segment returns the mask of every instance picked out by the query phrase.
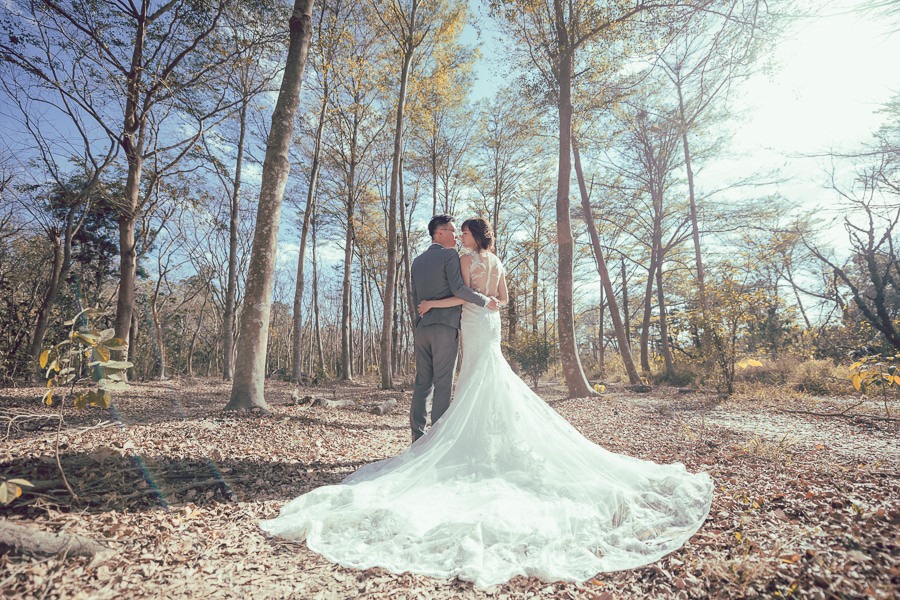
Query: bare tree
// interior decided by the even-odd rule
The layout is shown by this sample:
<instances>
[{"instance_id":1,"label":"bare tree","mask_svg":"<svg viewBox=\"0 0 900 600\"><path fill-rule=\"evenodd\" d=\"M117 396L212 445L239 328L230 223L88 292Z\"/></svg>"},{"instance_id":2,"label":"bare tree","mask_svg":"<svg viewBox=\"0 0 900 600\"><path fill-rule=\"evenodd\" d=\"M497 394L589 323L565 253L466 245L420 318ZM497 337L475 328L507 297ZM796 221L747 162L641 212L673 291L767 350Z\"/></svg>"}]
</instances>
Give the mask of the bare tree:
<instances>
[{"instance_id":1,"label":"bare tree","mask_svg":"<svg viewBox=\"0 0 900 600\"><path fill-rule=\"evenodd\" d=\"M454 23L464 15L465 7L443 0L433 3L426 3L421 0L389 0L386 8L376 9L376 13L383 26L384 30L396 46L400 61L399 84L394 125L388 208L386 212L387 227L386 270L383 303L381 350L381 388L386 389L393 387L393 370L394 348L393 339L395 294L397 286L397 249L398 199L400 191L406 102L414 55L430 37L451 35L457 33Z\"/></svg>"},{"instance_id":2,"label":"bare tree","mask_svg":"<svg viewBox=\"0 0 900 600\"><path fill-rule=\"evenodd\" d=\"M595 222L583 171L576 137L572 135L572 145L574 164L579 186L583 216L587 225L595 260L605 295L622 359L630 384L635 385L640 383L640 376L635 366L632 356L626 329L619 310L606 261L601 245ZM604 343L601 334L600 344Z\"/></svg>"},{"instance_id":3,"label":"bare tree","mask_svg":"<svg viewBox=\"0 0 900 600\"><path fill-rule=\"evenodd\" d=\"M314 0L295 0L292 14L289 21L290 39L284 72L275 108L263 166L262 180L255 232L249 267L244 309L240 317L238 356L230 400L225 410L248 409L252 408L268 411L264 390L267 341L277 239L282 199L290 169L289 152L299 98L299 94L312 31L312 12Z\"/></svg>"}]
</instances>

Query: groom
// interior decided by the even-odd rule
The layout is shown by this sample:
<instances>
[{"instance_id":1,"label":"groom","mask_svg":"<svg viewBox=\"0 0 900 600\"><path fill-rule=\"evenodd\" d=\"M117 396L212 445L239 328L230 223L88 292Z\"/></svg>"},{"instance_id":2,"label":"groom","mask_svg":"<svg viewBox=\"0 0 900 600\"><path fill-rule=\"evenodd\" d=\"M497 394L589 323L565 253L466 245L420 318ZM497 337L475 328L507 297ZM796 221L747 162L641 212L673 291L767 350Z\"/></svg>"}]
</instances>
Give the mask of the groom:
<instances>
[{"instance_id":1,"label":"groom","mask_svg":"<svg viewBox=\"0 0 900 600\"><path fill-rule=\"evenodd\" d=\"M426 403L428 395L433 391L432 410L432 426L442 416L449 406L458 349L458 338L461 316L461 306L447 308L434 308L417 320L414 336L416 375L410 415L413 443L426 432ZM461 273L460 259L456 250L457 238L452 215L436 215L429 221L428 230L432 240L431 246L414 260L411 267L412 290L415 307L423 300L435 300L455 296L472 303L498 311L497 301L472 290L464 284Z\"/></svg>"}]
</instances>

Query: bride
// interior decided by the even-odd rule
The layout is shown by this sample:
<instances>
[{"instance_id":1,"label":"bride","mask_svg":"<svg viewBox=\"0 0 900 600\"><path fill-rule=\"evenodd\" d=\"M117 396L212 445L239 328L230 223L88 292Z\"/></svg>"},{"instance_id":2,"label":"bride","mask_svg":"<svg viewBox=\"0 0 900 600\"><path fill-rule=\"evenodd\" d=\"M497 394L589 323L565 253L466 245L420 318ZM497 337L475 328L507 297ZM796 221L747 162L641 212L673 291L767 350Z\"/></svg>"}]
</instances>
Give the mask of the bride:
<instances>
[{"instance_id":1,"label":"bride","mask_svg":"<svg viewBox=\"0 0 900 600\"><path fill-rule=\"evenodd\" d=\"M406 571L441 578L460 577L482 588L505 582L518 574L548 580L585 581L600 572L627 569L651 563L678 548L702 526L710 507L713 485L707 474L689 474L681 464L662 465L612 453L586 439L538 396L513 372L501 353L500 313L452 298L419 304L421 315L433 308L462 304L462 362L454 400L442 418L406 451L397 456L362 467L339 484L320 487L287 503L277 518L260 523L265 531L284 538L305 539L309 548L336 563L361 570L378 566L398 573ZM492 233L484 219L469 219L462 224L462 243L468 252L460 262L465 284L484 295L506 300L504 266L492 251Z\"/></svg>"}]
</instances>

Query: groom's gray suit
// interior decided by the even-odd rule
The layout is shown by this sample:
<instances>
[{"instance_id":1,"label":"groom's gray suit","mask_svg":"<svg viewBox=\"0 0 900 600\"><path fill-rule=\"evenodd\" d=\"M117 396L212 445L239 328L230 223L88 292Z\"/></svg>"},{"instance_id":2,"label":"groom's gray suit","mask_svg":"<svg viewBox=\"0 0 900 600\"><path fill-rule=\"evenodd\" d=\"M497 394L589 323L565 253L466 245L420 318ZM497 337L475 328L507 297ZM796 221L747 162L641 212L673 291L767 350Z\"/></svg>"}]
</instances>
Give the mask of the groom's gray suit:
<instances>
[{"instance_id":1,"label":"groom's gray suit","mask_svg":"<svg viewBox=\"0 0 900 600\"><path fill-rule=\"evenodd\" d=\"M461 305L449 308L434 308L417 320L414 338L415 343L416 377L410 413L410 419L413 441L424 435L426 424L426 404L428 396L433 391L431 420L433 425L442 416L449 406L458 349L458 336L461 318ZM425 252L415 258L411 267L412 291L416 307L423 300L437 300L455 296L480 306L486 306L491 299L466 287L462 279L459 256L455 248L446 248L434 242Z\"/></svg>"}]
</instances>

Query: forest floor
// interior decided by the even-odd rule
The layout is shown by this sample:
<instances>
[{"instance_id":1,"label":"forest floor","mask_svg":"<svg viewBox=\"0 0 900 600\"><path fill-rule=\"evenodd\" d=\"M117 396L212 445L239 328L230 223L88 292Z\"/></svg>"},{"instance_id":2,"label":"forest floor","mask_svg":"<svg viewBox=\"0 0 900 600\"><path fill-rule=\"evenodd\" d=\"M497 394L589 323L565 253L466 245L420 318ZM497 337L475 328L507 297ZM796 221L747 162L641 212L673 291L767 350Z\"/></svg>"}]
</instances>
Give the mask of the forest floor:
<instances>
[{"instance_id":1,"label":"forest floor","mask_svg":"<svg viewBox=\"0 0 900 600\"><path fill-rule=\"evenodd\" d=\"M273 416L224 413L231 386L214 379L135 384L115 398L114 409L67 410L60 434L62 467L79 500L73 500L61 481L55 457L57 410L40 406L41 388L0 388L0 478L23 477L36 485L3 509L1 525L17 524L44 531L89 537L110 549L94 556L25 554L13 548L11 539L0 539L0 595L23 598L572 598L888 598L900 595L900 450L897 420L887 419L883 404L850 398L817 398L774 391L738 394L723 403L701 394L683 394L661 388L643 396L615 389L599 397L569 400L554 386L541 387L539 394L587 437L613 451L659 462L683 462L690 471L707 471L715 480L715 497L706 524L679 550L647 567L602 575L581 584L544 582L522 576L488 590L476 590L470 583L374 569L359 571L336 567L301 544L269 537L258 528L258 520L273 517L286 500L324 484L335 483L364 463L401 453L408 445L408 394L361 385L302 389L302 394L355 401L351 407L333 408L295 403L288 383L271 382L266 388ZM371 410L389 396L397 399L396 407L382 417Z\"/></svg>"}]
</instances>

